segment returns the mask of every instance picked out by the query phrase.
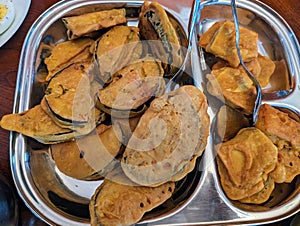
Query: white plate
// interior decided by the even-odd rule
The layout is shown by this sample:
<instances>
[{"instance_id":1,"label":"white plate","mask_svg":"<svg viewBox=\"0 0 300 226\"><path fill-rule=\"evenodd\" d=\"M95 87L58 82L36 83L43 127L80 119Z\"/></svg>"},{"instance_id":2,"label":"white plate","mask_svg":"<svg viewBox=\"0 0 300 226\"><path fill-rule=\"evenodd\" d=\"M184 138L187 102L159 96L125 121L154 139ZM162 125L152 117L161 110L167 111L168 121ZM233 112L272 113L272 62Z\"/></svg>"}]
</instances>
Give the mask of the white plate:
<instances>
[{"instance_id":1,"label":"white plate","mask_svg":"<svg viewBox=\"0 0 300 226\"><path fill-rule=\"evenodd\" d=\"M24 20L26 16L30 6L31 0L12 0L13 4L15 8L15 17L13 22L9 28L2 34L0 36L0 47L6 43L15 33L21 25Z\"/></svg>"}]
</instances>

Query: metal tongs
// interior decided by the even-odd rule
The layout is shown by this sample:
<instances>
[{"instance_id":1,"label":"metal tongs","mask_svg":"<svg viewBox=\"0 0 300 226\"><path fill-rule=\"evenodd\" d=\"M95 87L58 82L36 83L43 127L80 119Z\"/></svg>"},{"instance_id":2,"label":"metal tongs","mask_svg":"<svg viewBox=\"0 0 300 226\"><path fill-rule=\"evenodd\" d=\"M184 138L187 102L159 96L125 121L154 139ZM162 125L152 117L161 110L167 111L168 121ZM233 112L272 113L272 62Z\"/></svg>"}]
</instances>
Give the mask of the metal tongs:
<instances>
[{"instance_id":1,"label":"metal tongs","mask_svg":"<svg viewBox=\"0 0 300 226\"><path fill-rule=\"evenodd\" d=\"M252 115L251 116L251 122L250 120L251 125L255 125L257 121L258 117L258 113L261 105L262 99L262 91L261 87L259 83L252 73L249 70L243 61L240 49L239 43L240 35L238 18L237 13L235 0L231 0L232 14L233 14L235 29L236 37L235 35L236 47L237 51L240 62L240 63L252 81L256 89L257 93L257 94Z\"/></svg>"},{"instance_id":2,"label":"metal tongs","mask_svg":"<svg viewBox=\"0 0 300 226\"><path fill-rule=\"evenodd\" d=\"M200 6L201 0L193 0L193 2L189 19L188 30L188 42L187 51L185 57L181 66L177 72L174 75L168 82L166 85L164 94L165 93L167 93L171 91L177 87L181 76L185 70L186 66L189 62L191 56L192 50L193 41L195 24L196 24L198 17L200 18L201 13Z\"/></svg>"}]
</instances>

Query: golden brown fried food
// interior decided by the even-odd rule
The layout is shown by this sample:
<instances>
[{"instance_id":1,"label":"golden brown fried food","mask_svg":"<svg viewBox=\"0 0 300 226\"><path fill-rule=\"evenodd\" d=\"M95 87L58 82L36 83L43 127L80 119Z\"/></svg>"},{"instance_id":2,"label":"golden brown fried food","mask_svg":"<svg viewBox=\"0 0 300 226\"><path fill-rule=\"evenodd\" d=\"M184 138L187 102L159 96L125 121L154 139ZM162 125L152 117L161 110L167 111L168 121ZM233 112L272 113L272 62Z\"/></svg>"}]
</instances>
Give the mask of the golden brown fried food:
<instances>
[{"instance_id":1,"label":"golden brown fried food","mask_svg":"<svg viewBox=\"0 0 300 226\"><path fill-rule=\"evenodd\" d=\"M88 13L76 16L66 17L62 19L67 29L67 35L70 40L78 38L88 34L94 31L114 26L118 24L126 23L127 22L126 17L126 12L124 8L120 9L104 10L103 11L95 12Z\"/></svg>"},{"instance_id":2,"label":"golden brown fried food","mask_svg":"<svg viewBox=\"0 0 300 226\"><path fill-rule=\"evenodd\" d=\"M49 82L42 103L43 108L60 126L73 129L80 133L85 134L89 133L93 129L95 128L95 117L94 119L95 104L92 97L90 80L88 72L91 64L89 63L85 64L77 64L73 64L56 74Z\"/></svg>"},{"instance_id":3,"label":"golden brown fried food","mask_svg":"<svg viewBox=\"0 0 300 226\"><path fill-rule=\"evenodd\" d=\"M76 133L70 129L62 128L56 124L48 114L44 111L40 105L38 105L24 112L17 114L11 114L3 116L0 123L0 126L4 129L18 132L35 139L42 143L48 144L61 142L73 139Z\"/></svg>"},{"instance_id":4,"label":"golden brown fried food","mask_svg":"<svg viewBox=\"0 0 300 226\"><path fill-rule=\"evenodd\" d=\"M149 211L158 206L170 198L174 190L175 186L174 182L168 182L159 186L154 188L135 185L122 184L117 181L104 180L104 181L97 189L91 200L89 205L91 218L91 226L100 225L131 225L136 223L143 217L144 213Z\"/></svg>"},{"instance_id":5,"label":"golden brown fried food","mask_svg":"<svg viewBox=\"0 0 300 226\"><path fill-rule=\"evenodd\" d=\"M93 180L102 178L113 168L117 161L115 158L121 149L122 143L122 133L118 127L99 125L96 130L86 136L73 141L72 141L51 145L50 150L50 154L59 170L63 173L71 177L81 180Z\"/></svg>"},{"instance_id":6,"label":"golden brown fried food","mask_svg":"<svg viewBox=\"0 0 300 226\"><path fill-rule=\"evenodd\" d=\"M250 61L246 63L245 63L247 67L256 78L261 86L263 88L267 86L269 84L270 78L274 72L275 68L275 63L267 57L259 54L257 55L259 56ZM215 70L220 69L225 67L229 67L229 65L226 61L222 60L220 60L215 64L213 65L212 69ZM238 68L240 70L244 70L242 66L240 64Z\"/></svg>"},{"instance_id":7,"label":"golden brown fried food","mask_svg":"<svg viewBox=\"0 0 300 226\"><path fill-rule=\"evenodd\" d=\"M117 110L122 111L128 111L133 110L138 108L152 98L163 93L165 83L163 77L164 72L161 66L160 62L155 61L155 59L149 57L127 66L113 75L112 78L112 82L107 86L99 91L98 96L100 103L106 107Z\"/></svg>"},{"instance_id":8,"label":"golden brown fried food","mask_svg":"<svg viewBox=\"0 0 300 226\"><path fill-rule=\"evenodd\" d=\"M266 202L270 197L275 187L275 184L273 179L269 176L268 177L264 182L264 186L262 190L261 190L257 193L248 197L238 200L243 203L256 204L260 204Z\"/></svg>"},{"instance_id":9,"label":"golden brown fried food","mask_svg":"<svg viewBox=\"0 0 300 226\"><path fill-rule=\"evenodd\" d=\"M94 42L92 39L87 38L83 38L81 39L74 40L72 41L68 41L62 42L56 45L51 51L51 55L45 59L45 64L47 65L48 73L49 73L46 79L48 82L55 73L73 63L80 62L90 59L92 55L89 49L90 47Z\"/></svg>"},{"instance_id":10,"label":"golden brown fried food","mask_svg":"<svg viewBox=\"0 0 300 226\"><path fill-rule=\"evenodd\" d=\"M220 69L212 70L211 74L207 75L208 82L207 87L208 91L211 95L215 96L221 100L224 101L233 108L239 110L244 113L248 115L252 113L256 97L256 90L251 80L243 69L239 68L224 67Z\"/></svg>"},{"instance_id":11,"label":"golden brown fried food","mask_svg":"<svg viewBox=\"0 0 300 226\"><path fill-rule=\"evenodd\" d=\"M253 195L263 189L265 180L270 172L274 170L277 160L278 149L272 142L263 132L253 127L249 127L240 130L238 134L232 139L226 142L222 143L218 149L218 156L224 167L222 170L222 165L218 166L221 180L222 187L229 198L235 200L239 200Z\"/></svg>"},{"instance_id":12,"label":"golden brown fried food","mask_svg":"<svg viewBox=\"0 0 300 226\"><path fill-rule=\"evenodd\" d=\"M246 65L250 71L251 71L258 81L262 88L266 87L269 84L270 78L272 75L275 69L275 63L267 57L262 55L258 54L258 57L247 63L246 64Z\"/></svg>"},{"instance_id":13,"label":"golden brown fried food","mask_svg":"<svg viewBox=\"0 0 300 226\"><path fill-rule=\"evenodd\" d=\"M235 30L234 25L231 21L226 21L221 24L218 22L213 25L207 32L200 36L199 44L204 47L206 51L211 53L218 57L219 57L227 61L232 67L236 67L240 64L235 43ZM240 27L240 41L239 43L243 60L244 62L248 62L257 57L258 53L258 49L257 45L258 35L257 33L245 28Z\"/></svg>"},{"instance_id":14,"label":"golden brown fried food","mask_svg":"<svg viewBox=\"0 0 300 226\"><path fill-rule=\"evenodd\" d=\"M255 126L268 135L273 142L278 148L278 159L276 167L274 171L269 175L278 183L287 182L291 182L296 176L300 174L300 136L299 138L300 130L300 123L293 119L289 117L289 115L269 105L265 104L260 107L258 120Z\"/></svg>"},{"instance_id":15,"label":"golden brown fried food","mask_svg":"<svg viewBox=\"0 0 300 226\"><path fill-rule=\"evenodd\" d=\"M155 42L149 42L149 46L155 57L159 58L162 62L164 66L164 70L169 74L174 74L180 67L183 61L183 55L180 44L179 38L174 27L171 22L165 10L160 4L156 2L151 2L145 1L141 8L141 11L139 17L139 22L138 26L140 30L141 37L146 40L155 40Z\"/></svg>"},{"instance_id":16,"label":"golden brown fried food","mask_svg":"<svg viewBox=\"0 0 300 226\"><path fill-rule=\"evenodd\" d=\"M143 46L140 40L139 34L139 30L137 27L129 26L115 26L110 30L103 35L97 42L95 53L95 59L98 65L99 69L99 78L105 83L109 83L111 80L111 76L118 71L139 59L141 57L143 50Z\"/></svg>"},{"instance_id":17,"label":"golden brown fried food","mask_svg":"<svg viewBox=\"0 0 300 226\"><path fill-rule=\"evenodd\" d=\"M189 166L194 162L193 158L201 155L206 145L209 129L209 117L207 113L207 104L205 96L200 90L193 86L183 86L171 92L153 100L150 106L141 118L131 138L123 155L122 162L122 167L126 175L133 181L138 184L146 186L157 186L167 181L178 180L186 175L193 168Z\"/></svg>"}]
</instances>

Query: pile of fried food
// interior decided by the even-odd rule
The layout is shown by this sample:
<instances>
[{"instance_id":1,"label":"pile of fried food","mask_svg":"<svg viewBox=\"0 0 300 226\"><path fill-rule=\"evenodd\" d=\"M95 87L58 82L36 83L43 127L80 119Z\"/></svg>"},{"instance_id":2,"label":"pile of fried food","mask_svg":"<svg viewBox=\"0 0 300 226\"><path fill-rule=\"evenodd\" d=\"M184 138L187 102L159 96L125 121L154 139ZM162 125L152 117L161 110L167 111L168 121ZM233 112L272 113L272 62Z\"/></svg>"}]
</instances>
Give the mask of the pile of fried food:
<instances>
[{"instance_id":1,"label":"pile of fried food","mask_svg":"<svg viewBox=\"0 0 300 226\"><path fill-rule=\"evenodd\" d=\"M173 74L182 61L182 55L179 38L163 7L156 3L144 2L141 8L138 27L127 26L126 12L124 8L107 10L66 17L62 19L67 31L67 40L55 44L48 56L43 59L48 71L42 80L46 87L43 97L39 104L22 113L3 116L1 123L2 128L18 132L35 139L41 143L50 145L49 152L59 170L66 175L81 180L103 180L90 201L91 225L129 225L140 221L145 213L160 205L172 196L175 188L175 182L180 180L193 170L197 158L202 155L206 145L209 132L210 122L208 114L206 97L199 89L191 85L185 85L164 95L165 77ZM148 45L144 40L156 41L156 45ZM97 38L93 35L100 31L101 36Z\"/></svg>"},{"instance_id":2,"label":"pile of fried food","mask_svg":"<svg viewBox=\"0 0 300 226\"><path fill-rule=\"evenodd\" d=\"M277 183L290 183L300 172L300 117L280 110L267 104L263 104L260 109L258 119L255 127L251 127L246 116L251 114L256 96L256 89L240 64L235 46L235 33L234 24L229 21L221 21L216 23L200 36L199 45L208 52L213 54L220 59L212 68L212 73L207 75L207 91L227 104L221 107L217 115L217 132L222 141L216 145L218 170L222 187L228 198L247 204L264 204L271 196ZM275 63L266 56L258 54L258 34L248 29L240 27L240 42L242 57L247 66L257 79L263 89L267 86L271 77L275 70Z\"/></svg>"}]
</instances>

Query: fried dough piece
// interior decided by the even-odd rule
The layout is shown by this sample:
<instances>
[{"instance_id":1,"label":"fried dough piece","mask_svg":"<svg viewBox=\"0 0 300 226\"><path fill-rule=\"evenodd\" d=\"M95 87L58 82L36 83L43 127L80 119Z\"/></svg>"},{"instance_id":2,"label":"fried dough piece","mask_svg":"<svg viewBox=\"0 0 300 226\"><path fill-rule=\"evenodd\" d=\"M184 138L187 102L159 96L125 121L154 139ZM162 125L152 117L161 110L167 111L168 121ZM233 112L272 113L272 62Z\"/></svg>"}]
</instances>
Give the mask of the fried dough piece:
<instances>
[{"instance_id":1,"label":"fried dough piece","mask_svg":"<svg viewBox=\"0 0 300 226\"><path fill-rule=\"evenodd\" d=\"M95 42L91 39L87 38L83 38L81 39L74 40L72 41L68 41L62 42L56 45L51 51L51 55L45 59L45 63L47 66L48 72L49 74L46 79L48 82L52 76L58 71L64 68L73 63L83 61L90 58L91 54L89 49L91 45Z\"/></svg>"},{"instance_id":2,"label":"fried dough piece","mask_svg":"<svg viewBox=\"0 0 300 226\"><path fill-rule=\"evenodd\" d=\"M67 35L70 41L71 40L86 35L94 31L114 26L118 24L126 23L127 22L126 17L126 12L124 8L120 9L117 9L105 10L97 12L93 12L80 15L76 16L66 17L62 19L62 20L65 25L67 29Z\"/></svg>"},{"instance_id":3,"label":"fried dough piece","mask_svg":"<svg viewBox=\"0 0 300 226\"><path fill-rule=\"evenodd\" d=\"M198 45L204 48L206 48L209 43L213 40L214 36L217 32L223 25L224 22L222 21L217 21L219 22L215 22L206 32L201 35L198 41Z\"/></svg>"},{"instance_id":4,"label":"fried dough piece","mask_svg":"<svg viewBox=\"0 0 300 226\"><path fill-rule=\"evenodd\" d=\"M46 112L44 112L41 106L38 105L24 112L17 114L11 114L3 116L0 123L0 126L4 129L18 132L35 139L42 143L47 144L56 143L65 141L73 139L75 135L74 131L58 126Z\"/></svg>"},{"instance_id":5,"label":"fried dough piece","mask_svg":"<svg viewBox=\"0 0 300 226\"><path fill-rule=\"evenodd\" d=\"M163 62L164 70L170 75L175 73L180 67L183 62L183 53L181 49L179 38L174 27L171 22L165 10L160 4L156 2L151 2L145 1L141 8L141 11L139 17L139 22L138 26L140 30L141 37L146 40L156 40L149 43L151 51L153 52L155 57L159 58Z\"/></svg>"},{"instance_id":6,"label":"fried dough piece","mask_svg":"<svg viewBox=\"0 0 300 226\"><path fill-rule=\"evenodd\" d=\"M258 182L258 183L249 185L242 187L235 186L233 182L231 180L228 174L228 172L223 163L220 159L221 158L217 157L217 161L218 171L220 177L220 181L223 189L225 193L230 199L234 200L238 200L254 195L262 190L264 187L263 179L259 181Z\"/></svg>"},{"instance_id":7,"label":"fried dough piece","mask_svg":"<svg viewBox=\"0 0 300 226\"><path fill-rule=\"evenodd\" d=\"M259 74L258 72L255 76L256 77L258 81L261 86L261 87L265 87L268 85L270 78L275 70L275 63L267 57L259 54L257 58L259 64L261 69Z\"/></svg>"},{"instance_id":8,"label":"fried dough piece","mask_svg":"<svg viewBox=\"0 0 300 226\"><path fill-rule=\"evenodd\" d=\"M219 22L215 23L212 28L208 30L207 34L205 33L200 36L199 44L204 47L206 51L211 53L218 57L219 57L227 61L232 67L236 67L240 64L235 43L235 30L234 25L231 21L226 21L220 26ZM240 41L239 43L243 60L244 62L248 62L258 56L258 49L257 45L258 35L257 33L245 28L240 27ZM206 42L212 37L211 41L208 43Z\"/></svg>"},{"instance_id":9,"label":"fried dough piece","mask_svg":"<svg viewBox=\"0 0 300 226\"><path fill-rule=\"evenodd\" d=\"M47 112L63 127L74 129L80 133L86 134L95 128L95 121L93 113L94 113L95 105L91 92L91 88L90 79L87 71L89 70L90 64L73 64L58 73L50 80L46 90L43 101L46 102L42 104L43 109Z\"/></svg>"},{"instance_id":10,"label":"fried dough piece","mask_svg":"<svg viewBox=\"0 0 300 226\"><path fill-rule=\"evenodd\" d=\"M139 34L139 30L137 27L129 26L115 26L110 30L103 35L97 42L95 53L95 58L97 63L99 67L99 75L101 80L105 83L109 83L111 80L111 76L118 71L137 60L141 57L143 50L143 46L140 40Z\"/></svg>"},{"instance_id":11,"label":"fried dough piece","mask_svg":"<svg viewBox=\"0 0 300 226\"><path fill-rule=\"evenodd\" d=\"M300 130L300 123L293 119L289 117L289 115L269 105L263 104L260 109L257 124L256 122L256 127L268 135L273 142L278 148L278 161L275 170L269 174L277 183L290 182L298 175L300 174L300 136L299 138Z\"/></svg>"},{"instance_id":12,"label":"fried dough piece","mask_svg":"<svg viewBox=\"0 0 300 226\"><path fill-rule=\"evenodd\" d=\"M127 111L132 109L136 109L142 105L146 102L151 98L161 94L164 90L164 85L165 85L163 77L163 70L161 66L161 63L156 61L152 58L145 58L137 62L127 66L113 75L112 78L112 82L107 86L99 91L98 96L99 100L103 105L112 109Z\"/></svg>"},{"instance_id":13,"label":"fried dough piece","mask_svg":"<svg viewBox=\"0 0 300 226\"><path fill-rule=\"evenodd\" d=\"M262 189L261 186L257 186L258 190L254 189L252 192L253 187L259 184L263 185L263 181L270 172L274 170L277 160L278 149L272 142L263 132L253 127L249 127L240 130L234 138L221 144L218 150L218 156L225 168L230 182L223 178L225 174L221 172L220 175L223 188L230 199L239 200L250 196L258 192ZM244 190L244 192L238 192L234 193L234 187L237 191ZM227 186L229 182L232 186Z\"/></svg>"},{"instance_id":14,"label":"fried dough piece","mask_svg":"<svg viewBox=\"0 0 300 226\"><path fill-rule=\"evenodd\" d=\"M256 204L260 204L266 202L270 197L275 187L275 184L273 179L270 178L272 177L268 177L266 181L264 181L264 188L260 191L254 195L238 200L243 203Z\"/></svg>"},{"instance_id":15,"label":"fried dough piece","mask_svg":"<svg viewBox=\"0 0 300 226\"><path fill-rule=\"evenodd\" d=\"M262 55L258 54L258 57L255 58L249 62L245 63L247 67L256 78L260 84L262 88L266 87L269 83L271 77L275 69L275 63L267 57ZM213 65L212 69L215 70L220 69L225 67L229 67L229 66L227 62L222 60L220 60L215 64ZM237 67L241 70L244 70L242 66Z\"/></svg>"},{"instance_id":16,"label":"fried dough piece","mask_svg":"<svg viewBox=\"0 0 300 226\"><path fill-rule=\"evenodd\" d=\"M207 87L208 91L211 95L215 96L224 102L224 97L226 102L226 103L235 109L239 110L247 115L251 114L253 109L256 97L256 90L251 80L243 69L227 67L224 67L220 69L212 70L211 74L207 75L208 82Z\"/></svg>"},{"instance_id":17,"label":"fried dough piece","mask_svg":"<svg viewBox=\"0 0 300 226\"><path fill-rule=\"evenodd\" d=\"M207 113L207 103L204 94L194 86L183 86L171 92L153 100L150 106L143 115L140 120L129 141L121 162L122 167L126 175L133 181L138 184L146 186L157 186L166 182L178 180L185 176L191 169L190 164L193 164L193 158L201 155L206 145L209 131L209 117Z\"/></svg>"},{"instance_id":18,"label":"fried dough piece","mask_svg":"<svg viewBox=\"0 0 300 226\"><path fill-rule=\"evenodd\" d=\"M137 223L143 216L145 212L147 212L160 205L170 198L175 188L174 182L167 182L155 188L122 184L109 180L105 180L96 190L90 202L89 206L91 218L91 226L102 225L131 225Z\"/></svg>"},{"instance_id":19,"label":"fried dough piece","mask_svg":"<svg viewBox=\"0 0 300 226\"><path fill-rule=\"evenodd\" d=\"M83 137L76 140L53 145L50 148L50 153L56 165L61 172L71 177L81 180L92 180L99 179L106 175L114 166L116 162L115 158L121 149L122 141L122 135L120 129L117 127L98 125L97 130Z\"/></svg>"}]
</instances>

